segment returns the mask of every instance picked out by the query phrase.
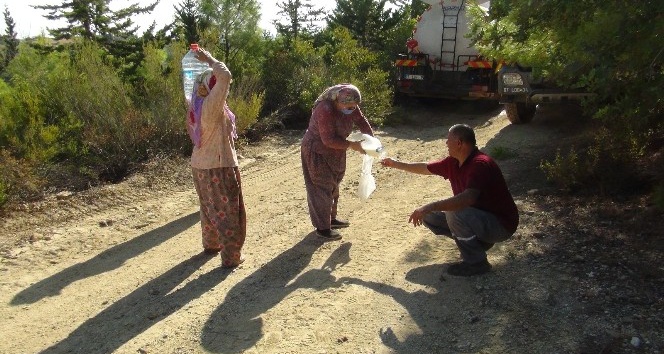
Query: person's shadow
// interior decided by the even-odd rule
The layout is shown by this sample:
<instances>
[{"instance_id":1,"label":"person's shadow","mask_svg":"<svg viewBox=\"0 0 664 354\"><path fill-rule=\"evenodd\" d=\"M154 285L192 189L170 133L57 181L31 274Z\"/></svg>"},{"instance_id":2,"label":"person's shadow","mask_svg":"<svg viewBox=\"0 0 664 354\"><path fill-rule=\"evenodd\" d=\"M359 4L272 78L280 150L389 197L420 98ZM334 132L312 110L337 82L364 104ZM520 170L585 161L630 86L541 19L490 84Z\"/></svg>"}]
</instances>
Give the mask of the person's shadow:
<instances>
[{"instance_id":1,"label":"person's shadow","mask_svg":"<svg viewBox=\"0 0 664 354\"><path fill-rule=\"evenodd\" d=\"M382 342L397 353L408 353L413 352L413 348L428 349L424 352L444 352L450 348L437 348L436 346L439 341L437 337L441 331L445 331L445 323L444 319L450 316L452 310L444 304L450 303L449 294L444 292L444 283L440 282L439 277L441 268L440 264L434 264L413 269L407 273L406 278L410 282L433 287L437 290L433 294L422 290L409 292L399 288L382 283L373 282L351 277L344 277L337 279L340 283L360 285L392 298L406 309L422 331L422 334L412 334L402 341L398 339L390 327L381 330L380 335ZM428 328L431 323L435 323L434 328Z\"/></svg>"},{"instance_id":2,"label":"person's shadow","mask_svg":"<svg viewBox=\"0 0 664 354\"><path fill-rule=\"evenodd\" d=\"M350 261L349 250L352 243L344 243L330 255L321 269L311 269L298 276L309 264L314 253L323 243L313 233L308 235L290 249L282 253L229 290L224 302L213 312L202 330L201 339L202 346L209 352L228 353L242 352L256 344L262 336L262 320L260 316L271 309L291 293L299 289L307 288L320 290L341 285L330 273L334 270Z\"/></svg>"},{"instance_id":3,"label":"person's shadow","mask_svg":"<svg viewBox=\"0 0 664 354\"><path fill-rule=\"evenodd\" d=\"M12 305L32 304L44 298L59 295L64 288L76 281L107 272L119 268L126 261L148 250L153 248L188 229L199 221L199 213L195 212L186 216L150 231L121 244L109 248L90 259L84 262L76 264L40 281L21 291L14 296L10 303Z\"/></svg>"},{"instance_id":4,"label":"person's shadow","mask_svg":"<svg viewBox=\"0 0 664 354\"><path fill-rule=\"evenodd\" d=\"M181 288L173 290L208 261L217 257L201 253L179 264L160 276L148 282L101 312L97 315L83 323L66 338L54 345L42 351L41 353L66 353L70 352L85 353L112 353L137 335L143 332L161 320L169 316L223 281L232 271L218 267L189 282Z\"/></svg>"}]
</instances>

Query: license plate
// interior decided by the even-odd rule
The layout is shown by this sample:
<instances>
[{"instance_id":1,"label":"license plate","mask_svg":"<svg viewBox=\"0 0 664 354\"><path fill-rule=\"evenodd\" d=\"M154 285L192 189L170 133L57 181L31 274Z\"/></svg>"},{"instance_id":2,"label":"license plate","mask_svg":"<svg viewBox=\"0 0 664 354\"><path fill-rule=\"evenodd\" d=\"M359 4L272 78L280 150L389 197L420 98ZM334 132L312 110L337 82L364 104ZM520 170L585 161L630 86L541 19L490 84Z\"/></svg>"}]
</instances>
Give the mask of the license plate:
<instances>
[{"instance_id":1,"label":"license plate","mask_svg":"<svg viewBox=\"0 0 664 354\"><path fill-rule=\"evenodd\" d=\"M424 75L418 75L410 74L405 76L406 79L415 80L424 80Z\"/></svg>"},{"instance_id":2,"label":"license plate","mask_svg":"<svg viewBox=\"0 0 664 354\"><path fill-rule=\"evenodd\" d=\"M504 88L503 89L503 93L528 93L529 91L529 89L525 87L506 87Z\"/></svg>"}]
</instances>

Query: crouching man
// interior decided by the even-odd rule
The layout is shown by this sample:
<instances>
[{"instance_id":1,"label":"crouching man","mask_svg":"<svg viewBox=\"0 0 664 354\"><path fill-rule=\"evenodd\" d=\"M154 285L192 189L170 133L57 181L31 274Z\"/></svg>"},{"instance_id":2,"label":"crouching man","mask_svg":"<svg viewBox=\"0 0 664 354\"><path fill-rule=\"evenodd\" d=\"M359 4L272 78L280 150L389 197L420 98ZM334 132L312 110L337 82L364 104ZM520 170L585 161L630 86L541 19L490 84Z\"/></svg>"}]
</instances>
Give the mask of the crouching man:
<instances>
[{"instance_id":1,"label":"crouching man","mask_svg":"<svg viewBox=\"0 0 664 354\"><path fill-rule=\"evenodd\" d=\"M463 124L456 124L449 129L446 144L449 156L440 160L429 162L402 162L388 157L380 162L383 166L423 175L438 175L451 182L453 196L421 206L413 211L408 221L415 226L426 225L434 234L448 236L454 240L460 252L462 261L449 266L447 271L450 275L467 276L482 274L490 271L492 265L488 262L486 253L495 243L507 240L513 235L517 228L519 220L518 210L499 167L494 160L477 148L474 131L470 126Z\"/></svg>"}]
</instances>

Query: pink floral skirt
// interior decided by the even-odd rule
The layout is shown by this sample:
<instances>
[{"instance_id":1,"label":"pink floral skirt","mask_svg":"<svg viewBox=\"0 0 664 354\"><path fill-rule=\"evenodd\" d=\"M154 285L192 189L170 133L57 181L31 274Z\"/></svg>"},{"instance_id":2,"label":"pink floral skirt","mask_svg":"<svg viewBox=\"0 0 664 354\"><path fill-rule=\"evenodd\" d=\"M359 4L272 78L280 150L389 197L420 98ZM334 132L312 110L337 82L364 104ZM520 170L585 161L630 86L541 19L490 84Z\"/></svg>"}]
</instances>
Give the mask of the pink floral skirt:
<instances>
[{"instance_id":1,"label":"pink floral skirt","mask_svg":"<svg viewBox=\"0 0 664 354\"><path fill-rule=\"evenodd\" d=\"M202 234L202 243L205 250L219 250L222 261L222 266L229 267L235 266L241 263L241 250L246 237L246 213L242 195L240 174L238 166L212 169L200 169L192 168L194 184L199 197Z\"/></svg>"}]
</instances>

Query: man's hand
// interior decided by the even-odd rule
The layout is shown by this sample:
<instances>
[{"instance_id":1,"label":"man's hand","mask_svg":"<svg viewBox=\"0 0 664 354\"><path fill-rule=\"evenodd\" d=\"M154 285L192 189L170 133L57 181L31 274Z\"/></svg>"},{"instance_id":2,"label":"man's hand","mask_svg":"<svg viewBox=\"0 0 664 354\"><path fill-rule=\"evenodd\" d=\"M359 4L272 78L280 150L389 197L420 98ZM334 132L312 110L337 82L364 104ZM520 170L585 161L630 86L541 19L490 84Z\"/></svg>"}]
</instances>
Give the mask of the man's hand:
<instances>
[{"instance_id":1,"label":"man's hand","mask_svg":"<svg viewBox=\"0 0 664 354\"><path fill-rule=\"evenodd\" d=\"M396 163L396 162L394 159L387 157L381 160L380 161L381 165L382 165L385 167L389 167L394 168Z\"/></svg>"},{"instance_id":2,"label":"man's hand","mask_svg":"<svg viewBox=\"0 0 664 354\"><path fill-rule=\"evenodd\" d=\"M428 213L424 207L423 207L416 209L411 215L409 219L409 223L411 223L416 227L422 225L423 223L424 216Z\"/></svg>"}]
</instances>

